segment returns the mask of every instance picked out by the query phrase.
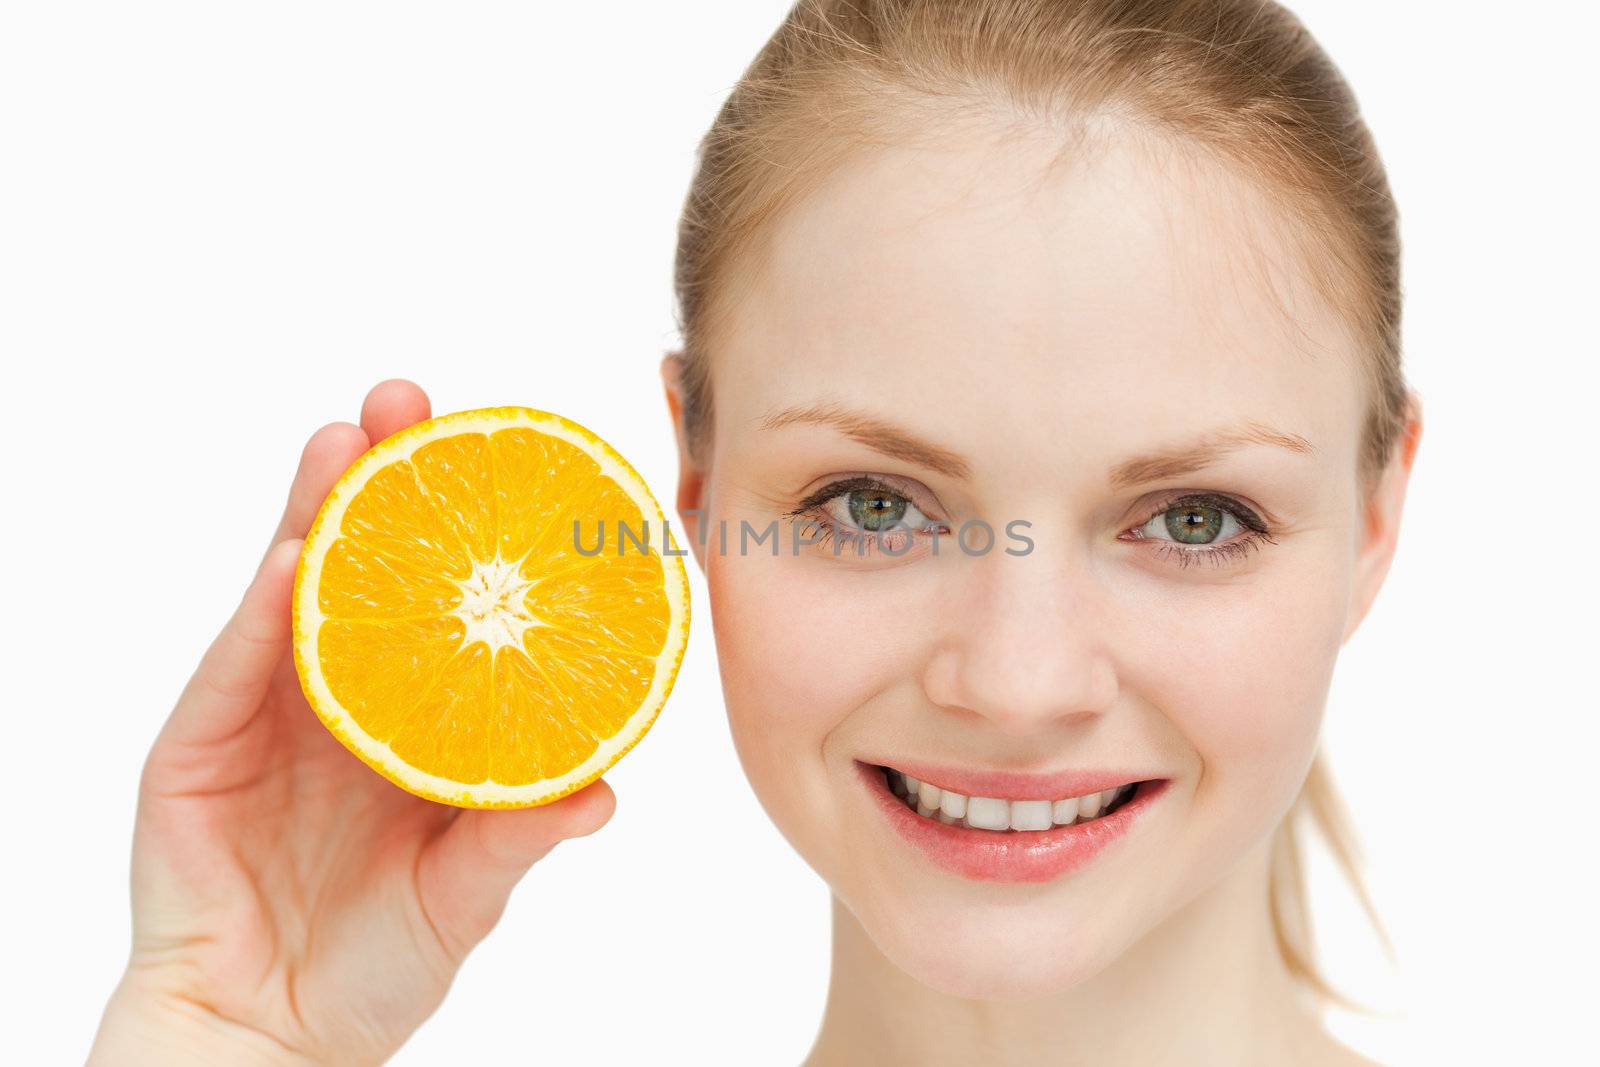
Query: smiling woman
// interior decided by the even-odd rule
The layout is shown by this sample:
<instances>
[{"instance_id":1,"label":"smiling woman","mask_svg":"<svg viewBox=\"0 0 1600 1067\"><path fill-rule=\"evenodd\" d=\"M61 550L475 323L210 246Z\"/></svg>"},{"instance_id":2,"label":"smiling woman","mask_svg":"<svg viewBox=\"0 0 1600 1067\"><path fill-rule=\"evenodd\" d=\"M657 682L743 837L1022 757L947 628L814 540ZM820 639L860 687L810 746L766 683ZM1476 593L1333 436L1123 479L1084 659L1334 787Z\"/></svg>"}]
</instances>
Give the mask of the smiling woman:
<instances>
[{"instance_id":1,"label":"smiling woman","mask_svg":"<svg viewBox=\"0 0 1600 1067\"><path fill-rule=\"evenodd\" d=\"M741 767L767 815L831 891L832 974L807 1067L885 1063L1281 1067L1366 1063L1329 1034L1318 1012L1337 996L1313 959L1296 832L1308 814L1354 875L1353 850L1319 754L1332 672L1389 571L1422 420L1401 373L1398 227L1383 170L1347 84L1293 15L1262 0L799 0L744 74L705 135L680 226L675 279L683 346L660 363L680 471L674 500L706 587L727 714ZM89 1057L90 1064L382 1063L430 1016L527 871L561 842L597 831L616 806L600 765L641 732L675 675L688 608L685 560L664 580L635 532L657 503L637 476L595 480L580 472L620 459L525 409L472 413L465 435L410 381L386 380L369 392L358 422L330 422L308 440L268 551L149 748L139 780L131 860L132 945ZM585 961L602 982L628 922L665 898L629 864L583 922L565 906L498 986L525 1000L529 982L564 983ZM704 886L739 834L685 835L677 803L653 806L686 884ZM618 532L613 556L546 519L576 505ZM153 597L199 571L192 536L154 572ZM466 635L465 688L437 685L439 650ZM71 603L49 635L82 630L81 603L52 586L33 601ZM600 1025L638 1016L636 1000L591 996ZM361 759L387 750L426 774L375 775ZM87 754L85 717L67 708L72 737L41 753ZM693 777L697 747L659 778L671 793ZM39 675L54 695L82 664L63 658ZM589 574L603 557L634 579L610 586ZM105 512L101 497L79 493L61 514ZM615 1051L577 1026L586 1063ZM472 694L464 731L449 713L455 692ZM334 735L353 720L369 737L347 749ZM742 1048L722 1062L771 1062ZM682 861L704 845L714 866Z\"/></svg>"},{"instance_id":2,"label":"smiling woman","mask_svg":"<svg viewBox=\"0 0 1600 1067\"><path fill-rule=\"evenodd\" d=\"M1296 827L1309 814L1359 887L1352 843L1317 748L1334 662L1374 599L1390 562L1422 417L1400 374L1397 216L1375 151L1344 80L1291 14L1267 3L800 2L740 80L705 139L679 233L677 280L683 346L661 365L679 441L678 509L690 527L789 520L821 526L823 537L790 554L728 553L702 535L690 539L707 579L728 717L746 777L781 832L832 889L835 950L828 1005L809 1064L900 1059L1010 1061L1069 1050L1071 1062L1364 1063L1321 1029L1316 1003L1342 1000L1313 964ZM940 552L940 540L976 523L1026 526L1027 552Z\"/></svg>"}]
</instances>

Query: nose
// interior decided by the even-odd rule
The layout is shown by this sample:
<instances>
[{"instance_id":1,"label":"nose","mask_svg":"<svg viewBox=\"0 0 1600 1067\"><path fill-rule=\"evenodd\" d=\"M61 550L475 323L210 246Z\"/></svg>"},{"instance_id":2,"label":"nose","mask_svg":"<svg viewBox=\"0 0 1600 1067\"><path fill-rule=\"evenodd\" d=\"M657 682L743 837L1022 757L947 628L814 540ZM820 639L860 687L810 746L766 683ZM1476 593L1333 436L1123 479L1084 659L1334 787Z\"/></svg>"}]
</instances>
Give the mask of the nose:
<instances>
[{"instance_id":1,"label":"nose","mask_svg":"<svg viewBox=\"0 0 1600 1067\"><path fill-rule=\"evenodd\" d=\"M979 715L1006 733L1023 736L1074 723L1082 725L1111 709L1119 687L1102 608L1083 560L1037 548L1026 556L992 553L967 559L944 627L924 669L924 695L935 705Z\"/></svg>"}]
</instances>

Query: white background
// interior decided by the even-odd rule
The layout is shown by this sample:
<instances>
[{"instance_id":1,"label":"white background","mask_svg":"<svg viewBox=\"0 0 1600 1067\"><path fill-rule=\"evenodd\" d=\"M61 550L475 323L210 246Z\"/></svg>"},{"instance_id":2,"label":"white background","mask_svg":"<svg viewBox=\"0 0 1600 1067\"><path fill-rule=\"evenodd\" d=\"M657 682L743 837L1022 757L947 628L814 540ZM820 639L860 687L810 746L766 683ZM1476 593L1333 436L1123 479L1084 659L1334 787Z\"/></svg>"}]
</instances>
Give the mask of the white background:
<instances>
[{"instance_id":1,"label":"white background","mask_svg":"<svg viewBox=\"0 0 1600 1067\"><path fill-rule=\"evenodd\" d=\"M4 771L15 804L1 883L7 1060L30 1064L81 1062L128 950L128 847L140 760L201 651L237 601L274 525L304 438L326 421L354 418L371 383L405 375L430 390L436 411L522 403L575 417L615 444L669 502L677 470L656 364L674 344L670 258L697 137L787 5L777 0L629 4L55 3L0 7L0 355L4 368ZM1388 1012L1375 1020L1334 1017L1344 1039L1386 1062L1482 1064L1593 1056L1592 768L1596 743L1593 419L1595 413L1593 93L1586 73L1596 24L1586 5L1516 15L1502 5L1324 0L1292 4L1352 80L1385 157L1404 220L1407 361L1427 418L1398 555L1383 595L1342 658L1329 707L1327 746L1366 845L1372 888L1401 956L1389 969L1323 858L1314 884L1323 948L1335 980ZM827 888L782 842L747 789L726 731L703 585L694 569L696 628L670 706L641 746L608 774L620 806L600 834L560 845L519 887L498 931L469 958L445 1004L393 1062L650 1062L675 1049L702 1063L796 1063L810 1045L822 1008L828 964Z\"/></svg>"}]
</instances>

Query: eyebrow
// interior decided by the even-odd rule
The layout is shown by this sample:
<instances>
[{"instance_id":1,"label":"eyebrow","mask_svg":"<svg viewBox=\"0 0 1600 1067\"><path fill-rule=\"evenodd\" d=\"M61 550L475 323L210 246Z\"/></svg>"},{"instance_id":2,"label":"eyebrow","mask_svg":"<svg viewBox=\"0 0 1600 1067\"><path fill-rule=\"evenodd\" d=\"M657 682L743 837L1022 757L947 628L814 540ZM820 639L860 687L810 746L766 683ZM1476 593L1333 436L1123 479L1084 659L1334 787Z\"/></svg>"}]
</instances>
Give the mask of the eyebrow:
<instances>
[{"instance_id":1,"label":"eyebrow","mask_svg":"<svg viewBox=\"0 0 1600 1067\"><path fill-rule=\"evenodd\" d=\"M1252 444L1275 446L1299 454L1315 453L1315 447L1301 435L1279 430L1254 420L1244 420L1237 424L1209 431L1196 440L1180 446L1167 448L1121 462L1112 468L1109 475L1109 484L1114 491L1136 485L1190 474L1213 464L1230 452Z\"/></svg>"},{"instance_id":2,"label":"eyebrow","mask_svg":"<svg viewBox=\"0 0 1600 1067\"><path fill-rule=\"evenodd\" d=\"M914 434L874 415L848 410L835 403L794 407L771 413L759 420L758 429L768 430L799 423L829 426L883 455L913 463L955 479L966 480L971 472L969 463L958 454L918 437Z\"/></svg>"},{"instance_id":3,"label":"eyebrow","mask_svg":"<svg viewBox=\"0 0 1600 1067\"><path fill-rule=\"evenodd\" d=\"M1107 484L1115 491L1150 482L1186 475L1204 469L1232 451L1253 444L1273 446L1301 454L1315 453L1315 447L1300 434L1279 430L1258 421L1249 419L1204 433L1197 440L1132 457L1111 467ZM792 407L770 413L758 420L758 429L769 430L793 424L811 424L831 427L883 455L919 465L955 479L968 479L972 467L961 455L926 440L875 415L847 409L835 402Z\"/></svg>"}]
</instances>

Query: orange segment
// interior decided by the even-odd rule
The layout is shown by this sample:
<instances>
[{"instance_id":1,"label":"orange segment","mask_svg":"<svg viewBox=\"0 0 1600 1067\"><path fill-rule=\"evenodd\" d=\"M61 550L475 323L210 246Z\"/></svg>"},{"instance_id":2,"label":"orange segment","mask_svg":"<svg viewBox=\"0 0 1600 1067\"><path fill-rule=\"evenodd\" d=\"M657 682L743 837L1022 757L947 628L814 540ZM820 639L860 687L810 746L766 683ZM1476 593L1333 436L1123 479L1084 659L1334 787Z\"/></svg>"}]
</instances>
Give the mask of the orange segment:
<instances>
[{"instance_id":1,"label":"orange segment","mask_svg":"<svg viewBox=\"0 0 1600 1067\"><path fill-rule=\"evenodd\" d=\"M495 478L490 465L490 451L486 436L475 433L460 433L426 443L412 453L411 462L433 505L433 513L450 532L454 540L465 545L472 560L483 561L493 557L496 538L495 501Z\"/></svg>"},{"instance_id":2,"label":"orange segment","mask_svg":"<svg viewBox=\"0 0 1600 1067\"><path fill-rule=\"evenodd\" d=\"M493 655L482 640L462 645L406 716L389 747L409 765L461 782L480 782L488 779L489 749L493 689L492 670Z\"/></svg>"},{"instance_id":3,"label":"orange segment","mask_svg":"<svg viewBox=\"0 0 1600 1067\"><path fill-rule=\"evenodd\" d=\"M689 620L687 573L680 553L662 554L665 516L635 469L591 431L557 415L526 408L492 408L429 419L380 443L353 464L328 496L306 540L294 593L295 661L309 704L339 740L386 777L419 796L467 807L511 807L547 803L597 778L643 737L669 695L686 645Z\"/></svg>"},{"instance_id":4,"label":"orange segment","mask_svg":"<svg viewBox=\"0 0 1600 1067\"><path fill-rule=\"evenodd\" d=\"M439 517L411 462L397 461L373 470L356 497L348 501L339 525L344 533L378 550L413 562L424 572L463 579L471 572L472 558L466 546Z\"/></svg>"},{"instance_id":5,"label":"orange segment","mask_svg":"<svg viewBox=\"0 0 1600 1067\"><path fill-rule=\"evenodd\" d=\"M494 671L495 697L500 713L494 717L490 740L491 775L497 780L513 784L528 784L548 775L549 768L580 763L583 755L573 743L570 720L556 701L556 695L539 675L528 657L505 647L498 653Z\"/></svg>"},{"instance_id":6,"label":"orange segment","mask_svg":"<svg viewBox=\"0 0 1600 1067\"><path fill-rule=\"evenodd\" d=\"M637 547L642 541L659 548L662 526L658 520L646 524L639 507L611 479L597 478L572 493L557 522L551 524L520 570L533 584L527 595L528 608L550 626L562 627L642 655L652 655L662 644L671 621L668 599L655 593L665 587L662 556L654 552L647 554ZM610 606L630 602L635 606L629 611L610 610ZM607 516L603 527L592 516Z\"/></svg>"},{"instance_id":7,"label":"orange segment","mask_svg":"<svg viewBox=\"0 0 1600 1067\"><path fill-rule=\"evenodd\" d=\"M454 616L443 615L397 622L326 620L320 628L318 652L323 676L333 697L365 733L386 744L392 742L424 690L431 690L464 640L466 626Z\"/></svg>"},{"instance_id":8,"label":"orange segment","mask_svg":"<svg viewBox=\"0 0 1600 1067\"><path fill-rule=\"evenodd\" d=\"M443 615L457 609L464 599L461 584L429 566L419 566L416 560L383 551L371 541L358 537L340 537L328 548L318 589L319 605L323 614L334 619L377 619Z\"/></svg>"},{"instance_id":9,"label":"orange segment","mask_svg":"<svg viewBox=\"0 0 1600 1067\"><path fill-rule=\"evenodd\" d=\"M496 510L505 517L499 529L500 553L505 559L520 559L527 555L534 541L555 530L569 512L568 502L579 499L600 476L599 464L583 450L561 439L524 429L503 429L491 436L490 443L494 466L500 477L496 487ZM536 496L516 492L514 487L536 481L547 487L545 492Z\"/></svg>"},{"instance_id":10,"label":"orange segment","mask_svg":"<svg viewBox=\"0 0 1600 1067\"><path fill-rule=\"evenodd\" d=\"M525 635L526 651L550 689L565 706L566 717L575 727L573 734L600 737L608 735L629 715L629 709L643 699L654 677L650 658L614 648L600 647L583 635L552 627L540 627ZM583 699L572 699L582 693Z\"/></svg>"}]
</instances>

